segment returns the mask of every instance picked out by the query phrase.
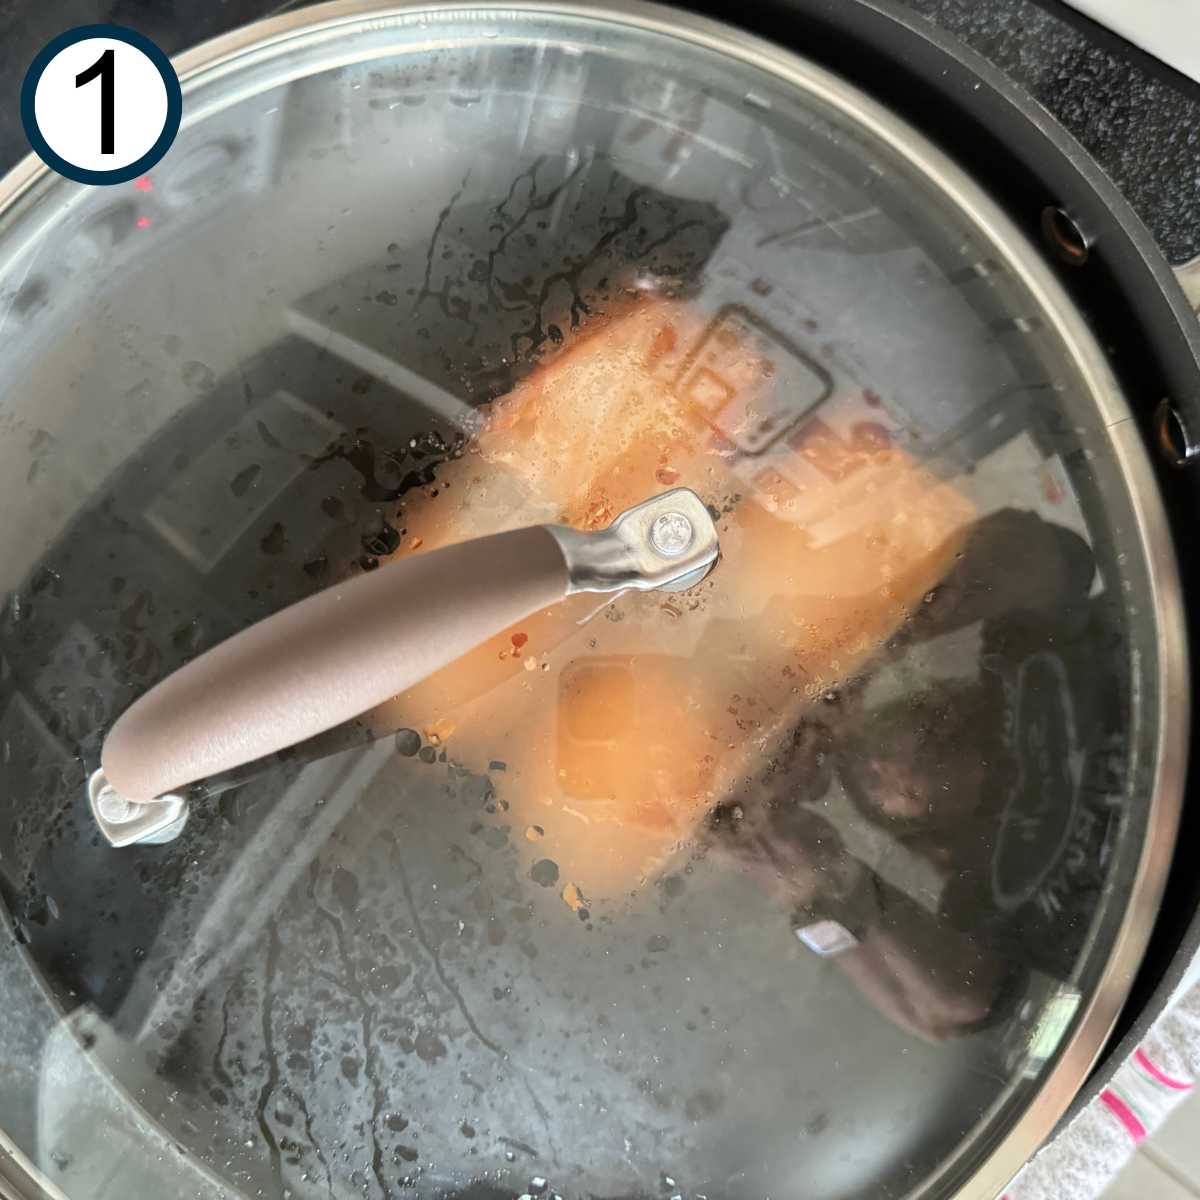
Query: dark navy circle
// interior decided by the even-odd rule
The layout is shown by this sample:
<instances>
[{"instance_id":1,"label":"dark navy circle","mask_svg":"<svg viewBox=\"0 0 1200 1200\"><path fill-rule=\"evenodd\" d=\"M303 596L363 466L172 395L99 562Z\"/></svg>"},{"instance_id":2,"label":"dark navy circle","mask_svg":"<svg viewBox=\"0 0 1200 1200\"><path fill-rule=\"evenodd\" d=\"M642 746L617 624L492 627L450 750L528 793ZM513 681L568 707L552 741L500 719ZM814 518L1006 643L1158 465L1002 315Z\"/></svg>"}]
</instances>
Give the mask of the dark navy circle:
<instances>
[{"instance_id":1,"label":"dark navy circle","mask_svg":"<svg viewBox=\"0 0 1200 1200\"><path fill-rule=\"evenodd\" d=\"M75 27L52 39L34 58L26 74L21 88L20 109L26 135L35 153L56 172L78 183L102 186L124 183L143 175L165 155L178 133L182 115L182 92L178 77L167 55L149 39L133 30L117 25L100 23ZM35 101L37 86L47 66L61 51L74 44L92 38L107 38L123 42L143 53L157 69L166 90L167 108L166 121L156 142L141 158L125 166L109 171L96 171L78 167L55 152L42 135L36 120Z\"/></svg>"}]
</instances>

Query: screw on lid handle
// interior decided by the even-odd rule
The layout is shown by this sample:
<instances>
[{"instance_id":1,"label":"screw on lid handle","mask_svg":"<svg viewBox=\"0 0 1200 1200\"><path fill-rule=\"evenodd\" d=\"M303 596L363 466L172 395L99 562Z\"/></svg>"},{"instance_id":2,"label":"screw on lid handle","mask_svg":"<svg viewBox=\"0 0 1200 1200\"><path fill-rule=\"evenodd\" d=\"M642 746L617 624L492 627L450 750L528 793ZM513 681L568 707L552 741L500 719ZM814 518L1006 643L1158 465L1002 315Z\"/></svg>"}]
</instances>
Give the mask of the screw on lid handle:
<instances>
[{"instance_id":1,"label":"screw on lid handle","mask_svg":"<svg viewBox=\"0 0 1200 1200\"><path fill-rule=\"evenodd\" d=\"M556 526L533 526L414 555L320 592L265 619L206 652L155 686L125 711L110 730L101 753L103 780L96 781L93 813L110 843L134 841L122 827L137 814L117 801L145 805L211 775L249 763L346 722L403 691L506 628L574 592L688 587L708 572L718 553L715 525L698 496L681 487L627 511L605 530L590 534ZM664 515L671 532L662 534Z\"/></svg>"}]
</instances>

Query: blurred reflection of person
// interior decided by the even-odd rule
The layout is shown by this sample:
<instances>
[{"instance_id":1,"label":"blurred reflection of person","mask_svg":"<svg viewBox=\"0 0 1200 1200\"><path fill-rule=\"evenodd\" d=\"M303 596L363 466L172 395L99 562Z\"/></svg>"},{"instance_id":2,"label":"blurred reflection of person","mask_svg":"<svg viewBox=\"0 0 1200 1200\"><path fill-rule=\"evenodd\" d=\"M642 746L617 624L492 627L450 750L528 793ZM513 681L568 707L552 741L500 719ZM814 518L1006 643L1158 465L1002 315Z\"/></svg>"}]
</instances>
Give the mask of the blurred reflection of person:
<instances>
[{"instance_id":1,"label":"blurred reflection of person","mask_svg":"<svg viewBox=\"0 0 1200 1200\"><path fill-rule=\"evenodd\" d=\"M1026 954L1019 938L996 937L995 906L986 887L1019 775L1012 763L1014 709L998 664L1013 664L1086 639L1093 558L1082 538L1031 513L1006 508L978 521L949 576L864 676L841 689L820 712L802 720L755 784L709 814L707 849L749 874L791 911L800 941L834 962L884 1016L918 1037L934 1042L981 1029L1004 1019L1037 953ZM931 865L945 885L936 914L901 892L847 852L841 836L819 809L835 778L858 813ZM871 682L922 642L978 625L978 675L925 681L921 689L880 704L867 703ZM1022 827L1059 828L1069 819L1070 796L1046 791L1022 817ZM1036 864L1036 848L1022 862Z\"/></svg>"}]
</instances>

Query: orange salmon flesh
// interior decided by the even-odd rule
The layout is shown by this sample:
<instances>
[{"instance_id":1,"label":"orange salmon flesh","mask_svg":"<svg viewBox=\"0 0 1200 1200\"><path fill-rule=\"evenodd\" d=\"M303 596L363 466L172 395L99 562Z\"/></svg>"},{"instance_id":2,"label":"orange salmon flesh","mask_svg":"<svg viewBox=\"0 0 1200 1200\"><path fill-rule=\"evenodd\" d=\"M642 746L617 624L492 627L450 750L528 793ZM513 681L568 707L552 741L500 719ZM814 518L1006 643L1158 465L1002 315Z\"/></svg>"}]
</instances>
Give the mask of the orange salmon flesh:
<instances>
[{"instance_id":1,"label":"orange salmon flesh","mask_svg":"<svg viewBox=\"0 0 1200 1200\"><path fill-rule=\"evenodd\" d=\"M651 298L588 326L488 409L467 453L439 471L439 496L409 501L400 554L419 552L491 532L549 521L591 530L609 524L621 511L671 486L690 486L719 514L720 560L703 582L684 594L628 593L610 601L595 595L573 596L496 637L393 701L376 715L392 727L411 725L445 746L453 760L482 771L496 758L507 765L492 781L517 830L536 825L545 834L514 839L523 854L556 862L573 906L625 894L654 877L689 844L709 811L763 769L775 744L822 693L854 677L946 574L977 512L969 500L903 451L858 396L831 395L816 414L802 415L765 452L752 445L766 418L778 412L786 374L775 351L737 312L710 317L684 302Z\"/></svg>"}]
</instances>

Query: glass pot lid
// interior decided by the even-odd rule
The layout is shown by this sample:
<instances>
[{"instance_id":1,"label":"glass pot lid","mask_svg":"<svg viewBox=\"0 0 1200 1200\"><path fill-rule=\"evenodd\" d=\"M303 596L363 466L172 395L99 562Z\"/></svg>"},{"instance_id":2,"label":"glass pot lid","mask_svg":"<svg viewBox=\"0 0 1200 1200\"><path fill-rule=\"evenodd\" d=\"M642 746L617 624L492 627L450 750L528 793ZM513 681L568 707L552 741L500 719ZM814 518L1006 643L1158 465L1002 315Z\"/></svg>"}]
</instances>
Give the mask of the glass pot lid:
<instances>
[{"instance_id":1,"label":"glass pot lid","mask_svg":"<svg viewBox=\"0 0 1200 1200\"><path fill-rule=\"evenodd\" d=\"M446 5L407 10L336 5L278 18L185 58L185 125L164 163L127 187L89 191L27 168L6 180L0 219L2 566L0 820L6 939L3 1128L15 1154L68 1196L865 1196L992 1195L1043 1137L1098 1053L1149 929L1175 822L1183 652L1172 560L1141 447L1100 351L1031 246L947 159L840 79L719 26L650 10ZM187 820L119 849L101 836L86 791L106 735L130 704L201 653L314 592L394 572L483 535L550 524L594 534L643 501L688 487L720 540L720 560L683 590L580 593L528 614L319 737L178 785ZM331 635L358 643L348 676L369 675L395 648L349 620ZM523 569L503 558L471 594L500 594ZM418 599L437 618L447 582L439 568ZM451 635L451 603L413 654ZM327 712L335 689L312 688L303 703ZM299 639L261 667L305 659Z\"/></svg>"}]
</instances>

